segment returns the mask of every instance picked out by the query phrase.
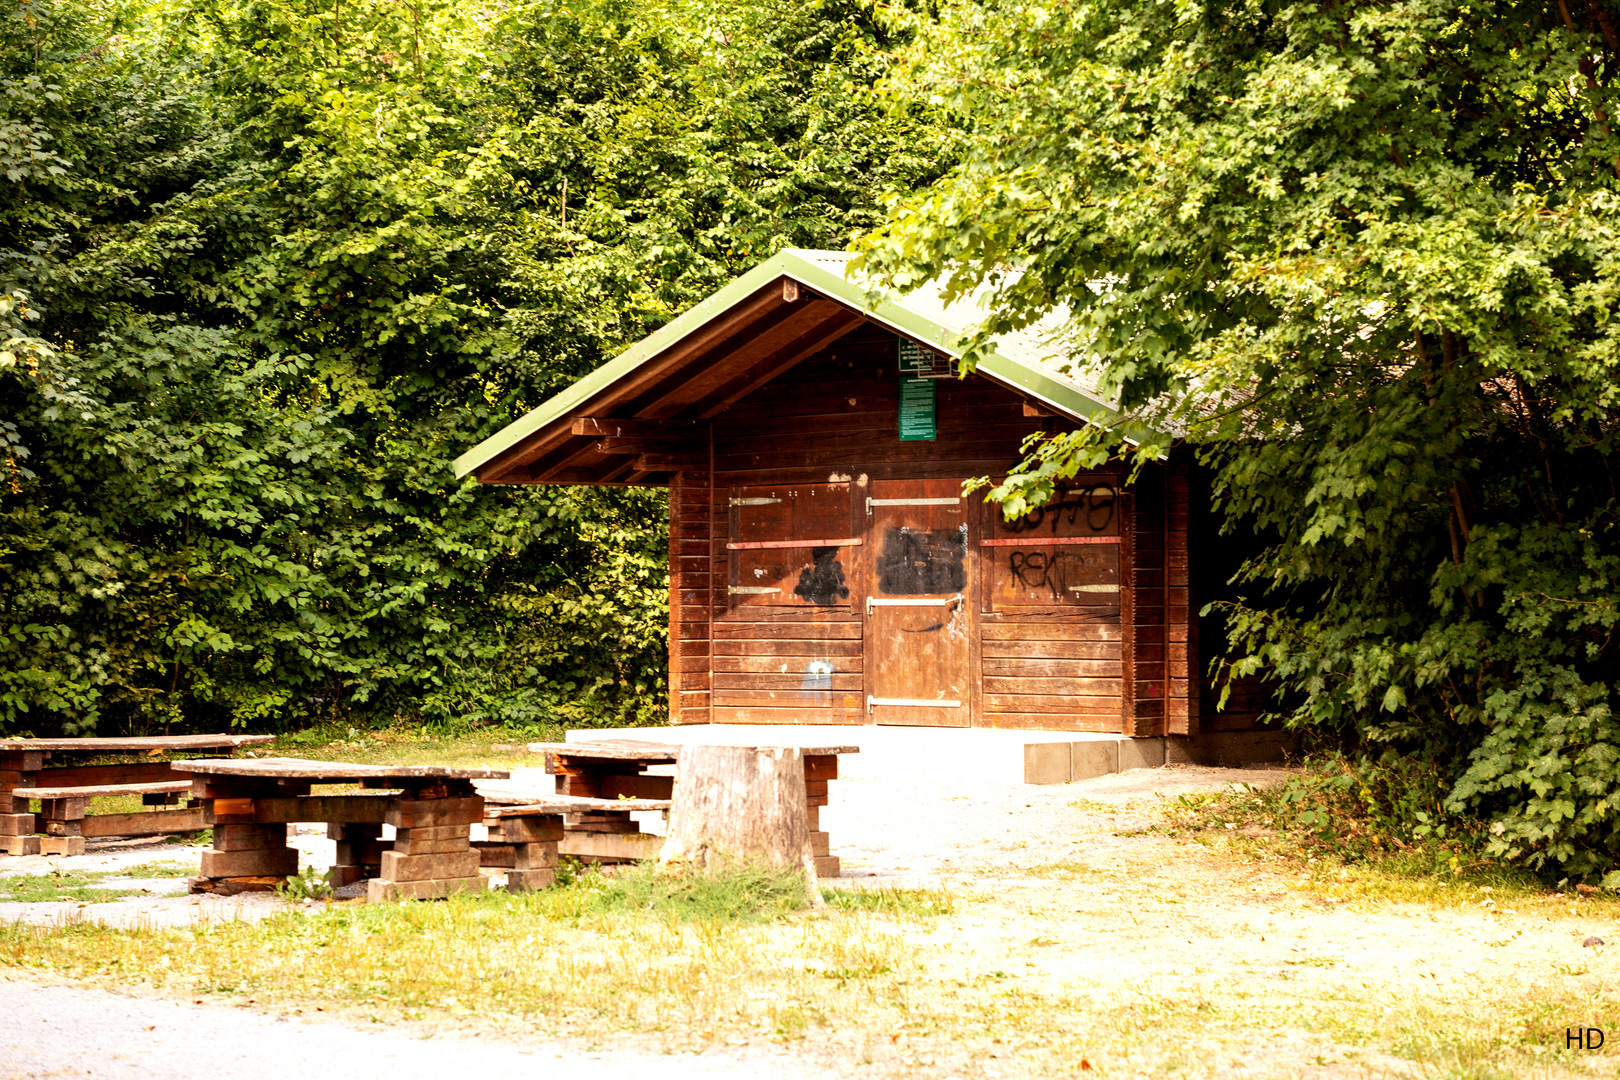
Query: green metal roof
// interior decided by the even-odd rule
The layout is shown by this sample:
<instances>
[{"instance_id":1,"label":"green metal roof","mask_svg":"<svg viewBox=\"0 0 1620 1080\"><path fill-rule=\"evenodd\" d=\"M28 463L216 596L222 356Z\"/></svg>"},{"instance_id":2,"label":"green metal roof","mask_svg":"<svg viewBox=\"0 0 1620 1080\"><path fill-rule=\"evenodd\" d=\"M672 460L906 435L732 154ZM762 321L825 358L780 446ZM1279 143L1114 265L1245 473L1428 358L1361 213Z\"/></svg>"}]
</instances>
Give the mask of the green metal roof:
<instances>
[{"instance_id":1,"label":"green metal roof","mask_svg":"<svg viewBox=\"0 0 1620 1080\"><path fill-rule=\"evenodd\" d=\"M571 412L775 280L786 277L853 309L898 333L959 360L961 337L983 318L975 295L946 306L927 284L909 293L873 290L846 277L850 252L786 249L758 265L555 396L454 460L454 475L465 476ZM1118 419L1117 407L1084 379L1063 369L1067 360L1054 354L1049 338L1052 327L1039 325L1029 330L996 338L992 350L978 363L977 373L1008 386L1078 421L1111 424Z\"/></svg>"}]
</instances>

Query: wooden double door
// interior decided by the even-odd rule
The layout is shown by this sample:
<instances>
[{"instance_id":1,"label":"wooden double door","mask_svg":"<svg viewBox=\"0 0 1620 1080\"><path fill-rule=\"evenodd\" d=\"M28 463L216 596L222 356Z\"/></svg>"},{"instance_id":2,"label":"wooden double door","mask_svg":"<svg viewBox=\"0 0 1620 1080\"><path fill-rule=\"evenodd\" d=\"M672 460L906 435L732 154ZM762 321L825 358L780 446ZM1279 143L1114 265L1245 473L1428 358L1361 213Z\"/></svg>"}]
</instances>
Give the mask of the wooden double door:
<instances>
[{"instance_id":1,"label":"wooden double door","mask_svg":"<svg viewBox=\"0 0 1620 1080\"><path fill-rule=\"evenodd\" d=\"M727 655L715 658L716 689L732 708L760 707L798 710L789 722L814 723L820 709L878 724L963 727L1004 715L1027 727L1046 714L1058 726L1105 708L1119 696L1120 544L1123 500L1108 481L1083 482L1045 510L1010 524L977 496L965 497L956 478L874 480L865 484L838 479L804 484L730 487L729 567Z\"/></svg>"}]
</instances>

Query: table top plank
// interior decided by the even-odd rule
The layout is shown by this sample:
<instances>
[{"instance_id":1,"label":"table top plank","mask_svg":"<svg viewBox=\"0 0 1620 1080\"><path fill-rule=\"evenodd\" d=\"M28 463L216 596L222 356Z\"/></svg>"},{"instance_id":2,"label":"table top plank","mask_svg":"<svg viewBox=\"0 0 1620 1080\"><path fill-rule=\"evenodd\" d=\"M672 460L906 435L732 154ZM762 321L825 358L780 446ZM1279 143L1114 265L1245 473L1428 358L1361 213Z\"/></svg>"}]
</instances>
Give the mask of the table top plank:
<instances>
[{"instance_id":1,"label":"table top plank","mask_svg":"<svg viewBox=\"0 0 1620 1080\"><path fill-rule=\"evenodd\" d=\"M215 749L267 744L274 741L274 735L248 735L204 734L196 735L130 737L41 738L14 738L0 739L0 752L57 751L75 751L99 754L135 751Z\"/></svg>"},{"instance_id":2,"label":"table top plank","mask_svg":"<svg viewBox=\"0 0 1620 1080\"><path fill-rule=\"evenodd\" d=\"M635 740L594 740L589 742L571 743L536 742L526 745L529 752L548 753L554 756L593 760L639 761L653 763L676 762L682 744L669 744ZM854 745L836 745L832 746L803 746L798 747L805 756L823 756L858 753L860 748ZM739 745L774 745L748 743Z\"/></svg>"},{"instance_id":3,"label":"table top plank","mask_svg":"<svg viewBox=\"0 0 1620 1080\"><path fill-rule=\"evenodd\" d=\"M43 800L80 799L115 796L177 793L189 790L190 781L181 780L164 782L56 787L22 788L14 789L13 794L18 797Z\"/></svg>"},{"instance_id":4,"label":"table top plank","mask_svg":"<svg viewBox=\"0 0 1620 1080\"><path fill-rule=\"evenodd\" d=\"M493 792L480 788L480 793L486 799L485 817L522 816L532 814L561 814L568 815L593 812L626 812L667 810L671 808L671 800L624 799L615 800L559 795L519 795L507 792Z\"/></svg>"},{"instance_id":5,"label":"table top plank","mask_svg":"<svg viewBox=\"0 0 1620 1080\"><path fill-rule=\"evenodd\" d=\"M249 758L245 759L198 759L171 762L171 768L207 775L263 779L303 779L332 783L374 780L460 779L509 779L509 771L498 769L433 765L371 765L288 758Z\"/></svg>"}]
</instances>

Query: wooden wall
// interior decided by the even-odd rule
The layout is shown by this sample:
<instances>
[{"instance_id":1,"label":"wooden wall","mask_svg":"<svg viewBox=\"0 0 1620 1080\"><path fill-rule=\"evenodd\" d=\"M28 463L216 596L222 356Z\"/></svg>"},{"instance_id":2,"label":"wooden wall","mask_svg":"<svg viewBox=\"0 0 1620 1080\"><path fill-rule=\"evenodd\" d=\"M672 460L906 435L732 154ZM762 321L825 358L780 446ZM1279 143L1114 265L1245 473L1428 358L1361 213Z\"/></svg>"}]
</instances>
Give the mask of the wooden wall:
<instances>
[{"instance_id":1,"label":"wooden wall","mask_svg":"<svg viewBox=\"0 0 1620 1080\"><path fill-rule=\"evenodd\" d=\"M864 506L862 488L879 479L999 475L1018 460L1018 444L1032 430L1067 430L1068 422L1028 416L1021 397L982 378L937 382L937 439L902 443L897 434L898 380L895 336L869 325L797 365L716 418L710 435L709 468L687 468L672 479L670 491L670 678L672 711L679 722L867 724L862 668L863 612L858 588L847 606L814 609L731 606L726 591L732 489L754 485L850 482L853 506ZM1198 728L1199 686L1191 611L1186 465L1147 471L1122 502L1118 601L1047 609L987 610L981 571L975 566L969 592L974 611L972 716L978 726L1153 734L1191 734ZM822 693L807 701L801 673L808 657L832 665ZM852 582L860 579L870 548L843 549ZM1098 474L1109 484L1122 479L1117 471Z\"/></svg>"}]
</instances>

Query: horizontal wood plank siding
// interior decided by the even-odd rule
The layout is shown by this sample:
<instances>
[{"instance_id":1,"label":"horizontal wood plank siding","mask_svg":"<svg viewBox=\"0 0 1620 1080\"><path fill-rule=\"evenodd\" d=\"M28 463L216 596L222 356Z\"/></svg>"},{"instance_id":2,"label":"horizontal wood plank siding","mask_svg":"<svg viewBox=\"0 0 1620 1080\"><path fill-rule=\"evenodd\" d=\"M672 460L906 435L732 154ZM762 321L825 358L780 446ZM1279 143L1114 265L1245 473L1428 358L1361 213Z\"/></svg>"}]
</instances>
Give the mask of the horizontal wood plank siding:
<instances>
[{"instance_id":1,"label":"horizontal wood plank siding","mask_svg":"<svg viewBox=\"0 0 1620 1080\"><path fill-rule=\"evenodd\" d=\"M838 552L851 590L846 602L816 608L730 603L734 555L724 550L733 524L733 489L775 485L850 484L850 537L867 535L864 500L875 480L1002 475L1019 460L1019 445L1033 430L1072 431L1070 421L1028 416L1019 395L981 379L937 381L935 440L899 441L896 337L869 325L792 367L716 416L712 425L714 476L690 471L671 487L671 582L680 584L671 610L671 687L678 721L744 723L867 723L864 653L866 569L875 555L873 538ZM1179 501L1165 517L1161 485L1142 483L1123 519L1119 605L975 612L973 723L991 727L1156 734L1191 721L1198 687L1186 624L1191 603L1186 556L1186 485L1182 476L1170 485Z\"/></svg>"}]
</instances>

